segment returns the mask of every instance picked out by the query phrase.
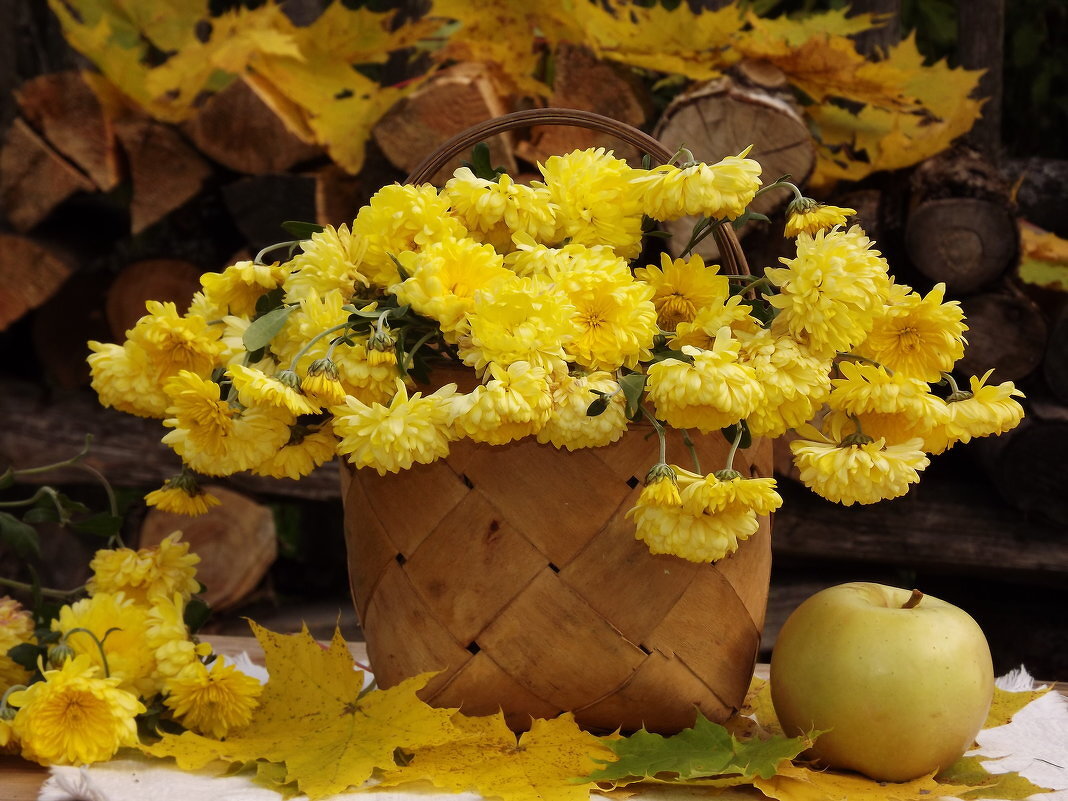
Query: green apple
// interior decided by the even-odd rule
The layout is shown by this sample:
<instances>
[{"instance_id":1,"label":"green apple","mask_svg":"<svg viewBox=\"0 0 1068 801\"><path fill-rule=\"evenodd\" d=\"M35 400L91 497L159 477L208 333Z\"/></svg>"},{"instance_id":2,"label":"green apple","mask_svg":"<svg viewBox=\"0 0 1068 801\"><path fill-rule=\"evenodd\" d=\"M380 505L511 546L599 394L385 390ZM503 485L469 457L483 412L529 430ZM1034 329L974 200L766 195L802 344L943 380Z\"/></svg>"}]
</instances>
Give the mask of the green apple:
<instances>
[{"instance_id":1,"label":"green apple","mask_svg":"<svg viewBox=\"0 0 1068 801\"><path fill-rule=\"evenodd\" d=\"M973 618L955 606L922 593L872 583L854 582L828 588L807 599L788 617L777 638L771 659L770 688L775 711L787 735L822 730L810 754L828 767L853 770L880 781L909 781L952 764L971 746L988 713L995 683L987 639Z\"/></svg>"}]
</instances>

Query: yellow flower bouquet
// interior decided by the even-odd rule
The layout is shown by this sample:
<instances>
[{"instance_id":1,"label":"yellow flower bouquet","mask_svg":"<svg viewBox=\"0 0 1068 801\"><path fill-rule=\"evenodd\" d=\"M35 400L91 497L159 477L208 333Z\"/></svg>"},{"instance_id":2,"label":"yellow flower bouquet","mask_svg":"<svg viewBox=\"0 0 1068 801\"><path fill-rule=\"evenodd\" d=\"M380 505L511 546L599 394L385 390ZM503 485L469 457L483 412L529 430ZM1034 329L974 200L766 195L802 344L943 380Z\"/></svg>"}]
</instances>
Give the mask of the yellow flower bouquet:
<instances>
[{"instance_id":1,"label":"yellow flower bouquet","mask_svg":"<svg viewBox=\"0 0 1068 801\"><path fill-rule=\"evenodd\" d=\"M739 449L794 432L790 446L803 483L832 502L865 504L905 494L934 455L959 442L1008 430L1023 417L1015 386L973 376L962 390L950 373L964 352L966 324L958 302L944 300L942 285L923 295L893 280L886 261L858 225L845 225L853 210L816 203L783 179L762 185L760 165L745 152L702 164L683 149L673 155L641 132L582 112L536 109L483 125L445 145L407 183L382 187L346 226L289 226L300 237L204 277L188 311L153 301L122 344L90 343L93 385L103 405L161 420L184 468L146 501L167 510L197 514L216 501L199 486L199 477L245 472L297 479L340 454L351 475L413 473L482 445L517 449L530 442L570 455L620 444L630 427L656 433L660 448L644 468L644 487L624 486L627 526L657 560L648 575L670 574L680 589L664 602L664 613L682 610L696 580L714 563L732 583L749 571L764 591L733 589L738 646L730 660L743 666L727 690L708 690L721 711L739 705L760 637L770 556L747 568L740 549L782 503L767 465L761 475L737 463ZM464 563L436 570L416 564L401 537L349 547L353 571L379 571L354 591L376 672L387 684L418 669L451 667L438 686L445 694L460 661L485 684L488 671L524 670L531 653L487 656L487 643L514 641L526 624L509 633L485 618L445 635L429 628L458 612L408 613L412 628L376 650L367 623L406 599L441 594L441 582L465 583ZM500 130L534 122L593 125L628 138L663 163L635 167L601 148L554 156L539 165L542 180L523 185L477 157L438 188L423 181L456 150ZM792 191L785 232L796 239L796 255L751 276L733 233L754 197L766 191ZM573 624L579 635L605 617L636 665L665 668L701 675L715 655L686 656L684 646L656 645L656 625L633 633L586 597L594 622ZM605 693L628 685L635 696L635 666L621 676L606 667L605 687L571 696L530 673L499 690L505 695L532 694L556 710L604 706ZM659 222L697 215L690 241L655 253ZM440 483L400 493L407 515L443 499ZM531 587L542 580L512 575L518 556L487 556L466 557ZM707 235L719 242L724 269L691 253ZM377 490L364 490L348 518L374 518ZM700 464L702 441L727 443L720 464ZM671 702L686 715L702 704L687 690ZM405 648L438 654L427 666L397 655ZM541 566L566 578L568 566L546 550ZM497 518L480 546L496 547ZM683 615L673 629L693 631L694 620ZM529 519L555 500L534 501ZM515 606L515 587L497 591ZM723 640L718 651L733 653L735 639ZM586 575L568 578L571 594Z\"/></svg>"}]
</instances>

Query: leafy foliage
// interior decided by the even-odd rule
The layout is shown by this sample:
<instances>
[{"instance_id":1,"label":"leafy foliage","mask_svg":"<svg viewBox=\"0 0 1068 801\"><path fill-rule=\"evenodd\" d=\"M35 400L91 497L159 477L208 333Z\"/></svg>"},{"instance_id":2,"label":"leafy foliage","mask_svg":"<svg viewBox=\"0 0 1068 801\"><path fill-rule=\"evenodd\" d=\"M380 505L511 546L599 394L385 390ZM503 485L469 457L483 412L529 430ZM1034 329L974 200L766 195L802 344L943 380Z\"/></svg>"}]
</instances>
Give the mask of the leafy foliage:
<instances>
[{"instance_id":1,"label":"leafy foliage","mask_svg":"<svg viewBox=\"0 0 1068 801\"><path fill-rule=\"evenodd\" d=\"M584 776L592 770L598 760L612 760L611 740L604 741L580 729L569 714L550 720L534 719L530 730L518 737L506 725L503 714L486 717L466 717L459 715L454 719L459 735L453 740L440 745L415 749L409 763L404 767L389 771L383 776L382 786L395 786L409 782L425 780L440 788L454 792L474 790L484 796L513 801L587 801L592 783L590 778L578 783L573 777Z\"/></svg>"},{"instance_id":2,"label":"leafy foliage","mask_svg":"<svg viewBox=\"0 0 1068 801\"><path fill-rule=\"evenodd\" d=\"M442 744L453 738L452 710L432 709L415 696L428 680L429 675L412 678L390 689L363 692L364 673L355 669L352 657L340 633L336 633L328 649L321 648L306 629L300 634L281 635L252 624L253 631L263 648L270 677L261 699L261 705L247 727L222 741L187 732L165 736L157 743L143 748L149 755L174 757L182 769L196 769L216 759L232 762L262 760L286 764L286 782L294 782L311 798L321 798L364 783L374 770L394 767L394 749Z\"/></svg>"},{"instance_id":3,"label":"leafy foliage","mask_svg":"<svg viewBox=\"0 0 1068 801\"><path fill-rule=\"evenodd\" d=\"M756 777L771 778L781 766L812 745L812 737L788 738L781 736L740 741L723 726L712 722L699 714L693 727L668 737L642 729L628 737L607 741L607 745L615 752L617 759L607 763L588 777L596 782L611 782L618 786L643 780L664 777L684 781L735 774L747 782Z\"/></svg>"}]
</instances>

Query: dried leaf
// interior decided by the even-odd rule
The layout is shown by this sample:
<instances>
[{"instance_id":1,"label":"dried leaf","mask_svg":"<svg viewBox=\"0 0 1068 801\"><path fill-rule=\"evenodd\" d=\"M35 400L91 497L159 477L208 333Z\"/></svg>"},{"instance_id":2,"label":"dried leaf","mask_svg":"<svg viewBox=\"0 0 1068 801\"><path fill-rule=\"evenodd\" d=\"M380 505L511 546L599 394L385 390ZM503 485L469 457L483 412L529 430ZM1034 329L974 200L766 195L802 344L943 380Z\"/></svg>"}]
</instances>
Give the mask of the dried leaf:
<instances>
[{"instance_id":1,"label":"dried leaf","mask_svg":"<svg viewBox=\"0 0 1068 801\"><path fill-rule=\"evenodd\" d=\"M1029 284L1057 291L1068 292L1068 241L1032 225L1021 222L1020 226L1021 240L1021 256L1018 272L1020 279Z\"/></svg>"},{"instance_id":2,"label":"dried leaf","mask_svg":"<svg viewBox=\"0 0 1068 801\"><path fill-rule=\"evenodd\" d=\"M768 797L780 801L925 801L942 797L956 795L969 789L966 785L943 784L937 783L931 775L908 782L878 782L858 775L814 770L794 765L785 765L778 774L768 779L755 778L752 784Z\"/></svg>"},{"instance_id":3,"label":"dried leaf","mask_svg":"<svg viewBox=\"0 0 1068 801\"><path fill-rule=\"evenodd\" d=\"M981 757L963 757L935 777L939 782L957 785L965 785L970 789L958 790L955 794L960 798L969 801L988 798L1009 801L1019 801L1032 795L1050 792L1050 790L1038 786L1016 773L990 774L982 766Z\"/></svg>"},{"instance_id":4,"label":"dried leaf","mask_svg":"<svg viewBox=\"0 0 1068 801\"><path fill-rule=\"evenodd\" d=\"M442 744L412 749L414 755L407 766L389 771L383 775L381 785L391 787L410 782L429 781L435 786L453 792L476 791L482 795L512 801L587 801L591 787L591 781L576 782L573 777L586 776L597 766L595 760L612 760L613 753L602 740L580 729L569 714L550 720L538 719L533 721L531 729L518 738L508 728L502 714L485 717L465 717L458 714L454 720L458 734L450 741Z\"/></svg>"},{"instance_id":5,"label":"dried leaf","mask_svg":"<svg viewBox=\"0 0 1068 801\"><path fill-rule=\"evenodd\" d=\"M429 674L409 679L387 690L377 690L361 695L364 673L354 669L352 656L338 631L327 650L321 647L306 630L294 635L277 634L252 623L253 631L264 650L269 679L254 717L247 727L221 741L186 732L180 735L164 735L160 742L142 749L157 757L174 757L182 769L196 769L215 759L238 763L257 759L286 764L285 782L296 782L300 790L315 800L364 783L375 769L394 768L394 749L446 743L456 736L451 720L454 710L432 709L415 696L428 680Z\"/></svg>"},{"instance_id":6,"label":"dried leaf","mask_svg":"<svg viewBox=\"0 0 1068 801\"><path fill-rule=\"evenodd\" d=\"M1025 691L1007 691L995 686L993 699L987 719L982 728L987 729L1008 724L1016 713L1035 700L1050 692L1050 688L1046 687L1042 689Z\"/></svg>"}]
</instances>

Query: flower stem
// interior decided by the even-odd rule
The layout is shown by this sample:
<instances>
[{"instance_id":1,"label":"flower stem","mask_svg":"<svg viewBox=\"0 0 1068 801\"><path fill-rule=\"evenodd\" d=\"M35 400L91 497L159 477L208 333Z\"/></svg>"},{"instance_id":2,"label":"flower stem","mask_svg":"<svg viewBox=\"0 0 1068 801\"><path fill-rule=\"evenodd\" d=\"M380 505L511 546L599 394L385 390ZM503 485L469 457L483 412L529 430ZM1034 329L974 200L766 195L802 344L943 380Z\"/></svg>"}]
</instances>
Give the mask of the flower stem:
<instances>
[{"instance_id":1,"label":"flower stem","mask_svg":"<svg viewBox=\"0 0 1068 801\"><path fill-rule=\"evenodd\" d=\"M70 635L77 632L85 633L89 635L96 645L100 654L105 678L110 678L110 672L109 666L104 648L104 643L109 635L115 631L120 631L121 629L117 627L109 628L104 634L103 638L99 638L89 629L82 627L75 627L66 632L63 638L64 641L69 640Z\"/></svg>"},{"instance_id":2,"label":"flower stem","mask_svg":"<svg viewBox=\"0 0 1068 801\"><path fill-rule=\"evenodd\" d=\"M697 473L702 473L700 462L694 443L689 433L688 429L681 429L681 434L684 442L691 456L694 466L694 471Z\"/></svg>"},{"instance_id":3,"label":"flower stem","mask_svg":"<svg viewBox=\"0 0 1068 801\"><path fill-rule=\"evenodd\" d=\"M74 465L88 454L93 437L91 434L87 434L84 445L81 451L68 459L46 465L30 468L24 468L12 471L12 475L16 477L36 474L51 471L62 467Z\"/></svg>"},{"instance_id":4,"label":"flower stem","mask_svg":"<svg viewBox=\"0 0 1068 801\"><path fill-rule=\"evenodd\" d=\"M301 240L292 240L276 243L268 246L262 249L256 256L254 260L256 264L263 264L262 257L272 251L287 246L291 246L299 244Z\"/></svg>"},{"instance_id":5,"label":"flower stem","mask_svg":"<svg viewBox=\"0 0 1068 801\"><path fill-rule=\"evenodd\" d=\"M793 192L797 201L804 197L796 185L789 181L790 175L784 175L772 183L756 191L754 198L768 191L781 187L789 187Z\"/></svg>"},{"instance_id":6,"label":"flower stem","mask_svg":"<svg viewBox=\"0 0 1068 801\"><path fill-rule=\"evenodd\" d=\"M744 433L744 429L741 423L739 423L737 431L727 456L725 470L733 470L733 463Z\"/></svg>"},{"instance_id":7,"label":"flower stem","mask_svg":"<svg viewBox=\"0 0 1068 801\"><path fill-rule=\"evenodd\" d=\"M664 426L644 406L639 406L640 410L653 426L659 438L659 462L667 464L666 455L667 446Z\"/></svg>"},{"instance_id":8,"label":"flower stem","mask_svg":"<svg viewBox=\"0 0 1068 801\"><path fill-rule=\"evenodd\" d=\"M290 370L295 372L301 358L310 350L313 345L326 336L337 331L345 329L350 327L350 322L346 321L320 332L310 339L300 350L295 356L291 363Z\"/></svg>"},{"instance_id":9,"label":"flower stem","mask_svg":"<svg viewBox=\"0 0 1068 801\"><path fill-rule=\"evenodd\" d=\"M66 600L79 594L86 588L82 585L71 590L60 590L41 587L36 588L40 595L45 596L59 600ZM0 586L5 586L10 588L28 593L33 593L34 589L33 585L8 578L0 577Z\"/></svg>"}]
</instances>

